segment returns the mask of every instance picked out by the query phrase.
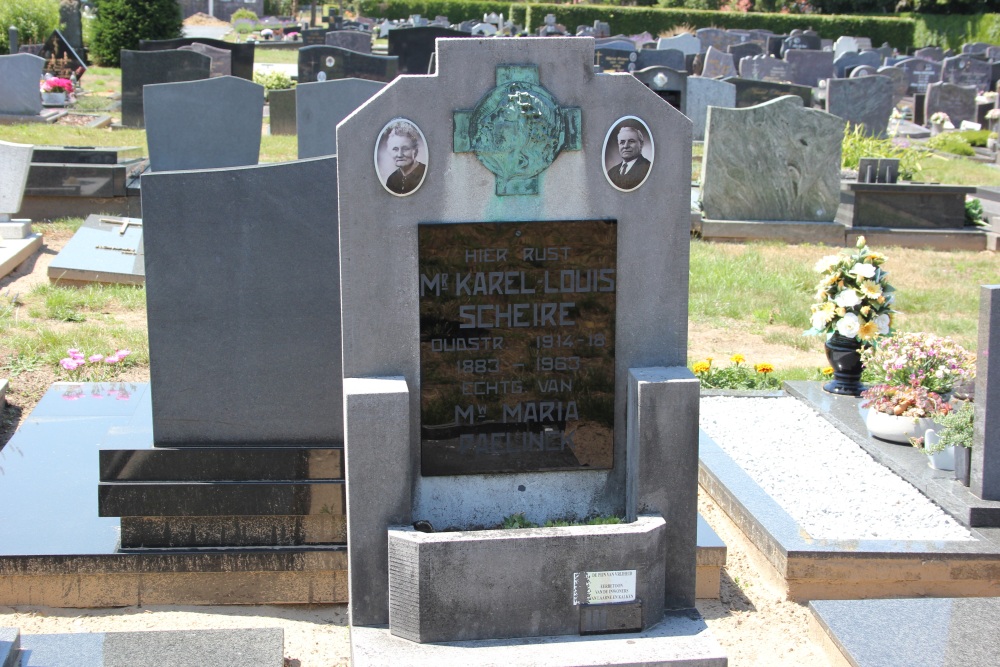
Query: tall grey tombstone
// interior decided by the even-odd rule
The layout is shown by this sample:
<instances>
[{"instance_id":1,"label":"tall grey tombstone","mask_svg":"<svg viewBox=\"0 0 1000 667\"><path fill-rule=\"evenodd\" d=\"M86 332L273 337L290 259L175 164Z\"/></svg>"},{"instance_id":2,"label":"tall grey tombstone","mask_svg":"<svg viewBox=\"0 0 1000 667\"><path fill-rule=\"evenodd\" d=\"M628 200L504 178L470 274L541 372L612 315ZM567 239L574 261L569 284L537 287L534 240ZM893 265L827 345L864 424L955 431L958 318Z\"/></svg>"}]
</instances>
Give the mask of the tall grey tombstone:
<instances>
[{"instance_id":1,"label":"tall grey tombstone","mask_svg":"<svg viewBox=\"0 0 1000 667\"><path fill-rule=\"evenodd\" d=\"M188 82L149 85L144 88L144 112L151 171L167 171L232 167L258 164L264 101L264 87L238 77L228 76Z\"/></svg>"},{"instance_id":2,"label":"tall grey tombstone","mask_svg":"<svg viewBox=\"0 0 1000 667\"><path fill-rule=\"evenodd\" d=\"M167 83L173 83L208 79L211 75L211 58L200 53L184 51L134 51L122 49L121 54L122 84L122 127L139 128L144 127L143 89L145 85Z\"/></svg>"},{"instance_id":3,"label":"tall grey tombstone","mask_svg":"<svg viewBox=\"0 0 1000 667\"><path fill-rule=\"evenodd\" d=\"M976 88L971 86L960 86L944 82L928 84L925 101L924 112L924 118L929 119L935 113L939 111L946 113L954 126L958 127L963 120L976 121Z\"/></svg>"},{"instance_id":4,"label":"tall grey tombstone","mask_svg":"<svg viewBox=\"0 0 1000 667\"><path fill-rule=\"evenodd\" d=\"M82 27L81 6L79 0L60 0L59 5L59 11L61 28L61 32L70 46L75 50L79 52L83 49Z\"/></svg>"},{"instance_id":5,"label":"tall grey tombstone","mask_svg":"<svg viewBox=\"0 0 1000 667\"><path fill-rule=\"evenodd\" d=\"M8 28L8 32L9 54L15 54L19 53L19 34L16 26L11 26Z\"/></svg>"},{"instance_id":6,"label":"tall grey tombstone","mask_svg":"<svg viewBox=\"0 0 1000 667\"><path fill-rule=\"evenodd\" d=\"M889 77L893 82L893 102L894 106L900 102L902 98L906 96L909 88L909 73L902 69L894 66L885 66L877 69L877 74Z\"/></svg>"},{"instance_id":7,"label":"tall grey tombstone","mask_svg":"<svg viewBox=\"0 0 1000 667\"><path fill-rule=\"evenodd\" d=\"M728 52L732 55L735 66L739 70L740 61L745 58L764 55L764 49L759 43L747 41L743 43L728 46Z\"/></svg>"},{"instance_id":8,"label":"tall grey tombstone","mask_svg":"<svg viewBox=\"0 0 1000 667\"><path fill-rule=\"evenodd\" d=\"M594 42L587 37L552 40L441 39L437 42L438 74L432 77L400 77L338 126L341 263L350 597L352 627L397 623L388 606L407 603L389 591L388 527L425 519L437 527L491 525L512 512L571 516L623 512L663 512L670 540L665 564L666 606L689 606L694 602L693 573L696 451L690 449L688 429L696 430L697 394L687 396L686 346L691 124L681 113L658 100L633 76L593 74ZM453 406L479 401L470 394L439 395L421 364L453 364L458 357L444 349L464 337L460 329L437 329L421 310L439 282L422 263L432 247L463 264L501 270L505 263L535 257L528 247L543 232L564 240L598 241L589 231L581 238L573 221L616 220L602 243L616 239L617 248L601 254L601 263L617 258L613 406L603 423L614 432L612 458L592 468L539 471L531 464L516 474L435 474L426 468L436 438L480 437L484 428L462 417L449 435L437 428L437 417L452 422ZM400 197L382 183L386 173L373 169L372 158L384 129L401 115L421 132L426 170L418 190ZM623 122L640 125L648 127L641 149L655 148L643 182L622 189L607 171L619 166L615 132ZM460 599L481 599L500 624L531 616L522 597L500 608L490 585L462 585ZM517 376L521 351L502 322L478 321L486 337L503 338L504 355L485 350L483 357L504 358L497 383ZM681 431L662 440L642 435L642 420L655 416L659 424L675 424ZM666 402L627 412L627 404L659 383ZM487 450L466 449L454 464L478 469L494 460ZM430 423L420 395L452 403ZM498 417L500 405L487 399L480 412L487 423ZM553 272L579 254L572 250L551 264ZM503 455L514 466L522 458L512 450ZM535 298L529 286L521 307ZM529 400L514 394L500 402ZM636 365L660 367L647 374ZM566 198L569 189L587 196Z\"/></svg>"},{"instance_id":9,"label":"tall grey tombstone","mask_svg":"<svg viewBox=\"0 0 1000 667\"><path fill-rule=\"evenodd\" d=\"M934 61L914 58L908 58L898 61L894 66L907 71L910 83L907 95L926 94L928 85L941 80L942 64Z\"/></svg>"},{"instance_id":10,"label":"tall grey tombstone","mask_svg":"<svg viewBox=\"0 0 1000 667\"><path fill-rule=\"evenodd\" d=\"M713 46L709 46L704 56L704 63L702 69L701 76L707 78L722 78L734 76L737 74L734 64L732 55L720 50Z\"/></svg>"},{"instance_id":11,"label":"tall grey tombstone","mask_svg":"<svg viewBox=\"0 0 1000 667\"><path fill-rule=\"evenodd\" d=\"M846 121L825 112L804 107L801 98L789 95L752 107L737 109L715 107L709 108L701 180L701 191L705 218L713 220L763 220L833 222L840 200L840 173L842 142Z\"/></svg>"},{"instance_id":12,"label":"tall grey tombstone","mask_svg":"<svg viewBox=\"0 0 1000 667\"><path fill-rule=\"evenodd\" d=\"M828 112L845 120L852 126L864 125L864 135L879 138L885 138L890 116L894 107L893 96L893 81L887 77L876 75L845 79L829 79L828 84L826 107Z\"/></svg>"},{"instance_id":13,"label":"tall grey tombstone","mask_svg":"<svg viewBox=\"0 0 1000 667\"><path fill-rule=\"evenodd\" d=\"M979 497L986 500L1000 500L1000 354L992 354L1000 349L1000 285L983 285L980 289L980 306L978 328L978 345L976 379L973 447L971 453L970 490Z\"/></svg>"},{"instance_id":14,"label":"tall grey tombstone","mask_svg":"<svg viewBox=\"0 0 1000 667\"><path fill-rule=\"evenodd\" d=\"M208 56L211 60L210 77L232 76L232 52L228 50L214 47L206 44L196 42L191 44L179 47L177 50L182 51L191 51Z\"/></svg>"},{"instance_id":15,"label":"tall grey tombstone","mask_svg":"<svg viewBox=\"0 0 1000 667\"><path fill-rule=\"evenodd\" d=\"M988 43L980 42L975 42L971 43L962 44L961 54L979 54L986 53L987 51L992 45Z\"/></svg>"},{"instance_id":16,"label":"tall grey tombstone","mask_svg":"<svg viewBox=\"0 0 1000 667\"><path fill-rule=\"evenodd\" d=\"M990 46L986 51L986 56L989 61L994 62L1000 60L1000 46Z\"/></svg>"},{"instance_id":17,"label":"tall grey tombstone","mask_svg":"<svg viewBox=\"0 0 1000 667\"><path fill-rule=\"evenodd\" d=\"M913 57L921 59L936 61L940 62L944 60L945 56L945 53L943 49L939 47L924 47L914 51Z\"/></svg>"},{"instance_id":18,"label":"tall grey tombstone","mask_svg":"<svg viewBox=\"0 0 1000 667\"><path fill-rule=\"evenodd\" d=\"M876 51L865 51L863 52L851 52L842 54L833 60L833 67L836 76L840 78L847 77L853 68L864 65L876 68L882 66L882 57L880 53Z\"/></svg>"},{"instance_id":19,"label":"tall grey tombstone","mask_svg":"<svg viewBox=\"0 0 1000 667\"><path fill-rule=\"evenodd\" d=\"M743 59L739 62L739 74L741 78L779 83L789 82L789 66L785 61L769 55L762 55Z\"/></svg>"},{"instance_id":20,"label":"tall grey tombstone","mask_svg":"<svg viewBox=\"0 0 1000 667\"><path fill-rule=\"evenodd\" d=\"M679 34L671 37L662 37L657 40L657 49L676 49L687 55L691 55L699 53L701 49L701 41L696 37L688 33Z\"/></svg>"},{"instance_id":21,"label":"tall grey tombstone","mask_svg":"<svg viewBox=\"0 0 1000 667\"><path fill-rule=\"evenodd\" d=\"M686 116L691 119L693 126L693 140L703 140L705 136L706 122L709 107L721 107L734 108L736 104L736 88L733 84L723 81L701 77L688 77L686 89L684 93L682 110Z\"/></svg>"},{"instance_id":22,"label":"tall grey tombstone","mask_svg":"<svg viewBox=\"0 0 1000 667\"><path fill-rule=\"evenodd\" d=\"M353 30L328 31L325 36L325 44L329 46L334 46L361 53L372 54L372 42L370 33Z\"/></svg>"},{"instance_id":23,"label":"tall grey tombstone","mask_svg":"<svg viewBox=\"0 0 1000 667\"><path fill-rule=\"evenodd\" d=\"M9 55L0 55L0 115L29 116L38 116L42 110L41 97L39 87L45 60L37 56L24 53Z\"/></svg>"},{"instance_id":24,"label":"tall grey tombstone","mask_svg":"<svg viewBox=\"0 0 1000 667\"><path fill-rule=\"evenodd\" d=\"M992 89L992 67L989 63L967 54L963 54L952 57L945 58L943 62L941 81L963 86L972 86L978 91L987 91Z\"/></svg>"},{"instance_id":25,"label":"tall grey tombstone","mask_svg":"<svg viewBox=\"0 0 1000 667\"><path fill-rule=\"evenodd\" d=\"M730 38L726 31L718 28L702 28L695 31L700 44L700 52L707 53L710 47L725 53L730 43Z\"/></svg>"},{"instance_id":26,"label":"tall grey tombstone","mask_svg":"<svg viewBox=\"0 0 1000 667\"><path fill-rule=\"evenodd\" d=\"M833 76L834 68L833 53L826 51L797 49L786 52L785 57L788 67L790 81L794 84L813 87L817 87L820 81L826 80Z\"/></svg>"},{"instance_id":27,"label":"tall grey tombstone","mask_svg":"<svg viewBox=\"0 0 1000 667\"><path fill-rule=\"evenodd\" d=\"M835 59L846 53L856 53L860 51L860 47L857 39L851 36L841 36L834 42L833 49Z\"/></svg>"},{"instance_id":28,"label":"tall grey tombstone","mask_svg":"<svg viewBox=\"0 0 1000 667\"><path fill-rule=\"evenodd\" d=\"M299 159L337 154L336 125L385 87L385 83L358 79L350 78L331 81L298 84L296 88L296 119Z\"/></svg>"},{"instance_id":29,"label":"tall grey tombstone","mask_svg":"<svg viewBox=\"0 0 1000 667\"><path fill-rule=\"evenodd\" d=\"M0 140L0 223L11 221L11 216L20 210L34 148L34 145L13 143Z\"/></svg>"}]
</instances>

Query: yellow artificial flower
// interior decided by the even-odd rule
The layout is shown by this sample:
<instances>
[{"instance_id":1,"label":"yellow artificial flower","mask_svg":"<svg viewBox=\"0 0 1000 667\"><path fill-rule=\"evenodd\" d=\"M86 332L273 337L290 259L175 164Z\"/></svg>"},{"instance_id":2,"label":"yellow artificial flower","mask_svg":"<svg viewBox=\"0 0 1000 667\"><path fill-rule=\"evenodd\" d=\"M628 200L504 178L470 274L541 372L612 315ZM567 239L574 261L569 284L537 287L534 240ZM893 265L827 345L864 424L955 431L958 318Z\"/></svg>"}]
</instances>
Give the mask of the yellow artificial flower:
<instances>
[{"instance_id":1,"label":"yellow artificial flower","mask_svg":"<svg viewBox=\"0 0 1000 667\"><path fill-rule=\"evenodd\" d=\"M874 338L878 335L878 328L874 321L867 321L859 327L857 336L862 340L870 340Z\"/></svg>"},{"instance_id":2,"label":"yellow artificial flower","mask_svg":"<svg viewBox=\"0 0 1000 667\"><path fill-rule=\"evenodd\" d=\"M737 353L730 357L730 361L735 364L738 365L746 361L745 357L741 354Z\"/></svg>"},{"instance_id":3,"label":"yellow artificial flower","mask_svg":"<svg viewBox=\"0 0 1000 667\"><path fill-rule=\"evenodd\" d=\"M826 366L821 369L821 373L825 376L829 376L833 375L834 371L834 369L830 366Z\"/></svg>"},{"instance_id":4,"label":"yellow artificial flower","mask_svg":"<svg viewBox=\"0 0 1000 667\"><path fill-rule=\"evenodd\" d=\"M865 256L865 260L871 260L872 263L877 265L883 262L887 259L885 255L875 251L869 251Z\"/></svg>"},{"instance_id":5,"label":"yellow artificial flower","mask_svg":"<svg viewBox=\"0 0 1000 667\"><path fill-rule=\"evenodd\" d=\"M693 364L693 371L697 374L707 373L710 369L710 362L700 361Z\"/></svg>"},{"instance_id":6,"label":"yellow artificial flower","mask_svg":"<svg viewBox=\"0 0 1000 667\"><path fill-rule=\"evenodd\" d=\"M847 314L846 313L846 308L842 307L836 308L835 312L837 316L842 317Z\"/></svg>"},{"instance_id":7,"label":"yellow artificial flower","mask_svg":"<svg viewBox=\"0 0 1000 667\"><path fill-rule=\"evenodd\" d=\"M871 307L866 305L861 307L860 312L863 316L868 317L871 311Z\"/></svg>"},{"instance_id":8,"label":"yellow artificial flower","mask_svg":"<svg viewBox=\"0 0 1000 667\"><path fill-rule=\"evenodd\" d=\"M882 296L882 287L876 282L870 280L866 280L861 283L859 287L863 295L868 298L876 298Z\"/></svg>"},{"instance_id":9,"label":"yellow artificial flower","mask_svg":"<svg viewBox=\"0 0 1000 667\"><path fill-rule=\"evenodd\" d=\"M775 370L772 365L768 363L760 363L755 365L755 370L760 373L765 374L771 373Z\"/></svg>"}]
</instances>

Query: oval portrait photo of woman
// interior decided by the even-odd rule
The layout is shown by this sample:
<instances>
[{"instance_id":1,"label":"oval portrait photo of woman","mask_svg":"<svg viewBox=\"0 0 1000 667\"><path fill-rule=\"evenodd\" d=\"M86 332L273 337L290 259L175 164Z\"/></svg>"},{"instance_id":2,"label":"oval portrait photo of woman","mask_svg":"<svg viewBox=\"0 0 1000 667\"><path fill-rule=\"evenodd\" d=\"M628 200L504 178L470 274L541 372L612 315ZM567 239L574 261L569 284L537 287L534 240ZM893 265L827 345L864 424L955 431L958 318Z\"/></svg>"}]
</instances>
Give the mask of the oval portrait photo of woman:
<instances>
[{"instance_id":1,"label":"oval portrait photo of woman","mask_svg":"<svg viewBox=\"0 0 1000 667\"><path fill-rule=\"evenodd\" d=\"M651 171L654 158L654 147L648 126L636 116L626 116L617 120L607 132L604 147L604 171L609 182L617 189L623 191L632 191L643 184Z\"/></svg>"},{"instance_id":2,"label":"oval portrait photo of woman","mask_svg":"<svg viewBox=\"0 0 1000 667\"><path fill-rule=\"evenodd\" d=\"M403 118L396 118L389 122L382 130L376 143L374 155L375 167L379 180L387 191L396 196L406 196L416 191L422 183L426 172L427 160L426 142L420 129L412 122Z\"/></svg>"}]
</instances>

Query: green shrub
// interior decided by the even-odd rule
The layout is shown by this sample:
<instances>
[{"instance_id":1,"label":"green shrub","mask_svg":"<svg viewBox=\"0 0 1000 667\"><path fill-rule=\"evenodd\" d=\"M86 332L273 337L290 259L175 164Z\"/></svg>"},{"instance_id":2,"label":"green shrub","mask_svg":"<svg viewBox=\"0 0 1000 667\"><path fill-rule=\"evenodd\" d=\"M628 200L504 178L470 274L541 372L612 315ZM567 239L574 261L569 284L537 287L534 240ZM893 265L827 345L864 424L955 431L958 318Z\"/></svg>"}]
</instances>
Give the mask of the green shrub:
<instances>
[{"instance_id":1,"label":"green shrub","mask_svg":"<svg viewBox=\"0 0 1000 667\"><path fill-rule=\"evenodd\" d=\"M931 149L951 154L962 156L970 156L975 155L975 151L966 139L961 136L959 132L945 132L929 139L926 144Z\"/></svg>"},{"instance_id":2,"label":"green shrub","mask_svg":"<svg viewBox=\"0 0 1000 667\"><path fill-rule=\"evenodd\" d=\"M291 16L293 13L293 0L264 0L263 7L264 16Z\"/></svg>"},{"instance_id":3,"label":"green shrub","mask_svg":"<svg viewBox=\"0 0 1000 667\"><path fill-rule=\"evenodd\" d=\"M230 18L230 22L233 23L239 20L248 20L256 23L260 20L256 13L251 10L244 8L240 8L233 12Z\"/></svg>"},{"instance_id":4,"label":"green shrub","mask_svg":"<svg viewBox=\"0 0 1000 667\"><path fill-rule=\"evenodd\" d=\"M960 136L972 146L975 147L986 147L990 131L986 129L981 130L966 130L955 133Z\"/></svg>"},{"instance_id":5,"label":"green shrub","mask_svg":"<svg viewBox=\"0 0 1000 667\"><path fill-rule=\"evenodd\" d=\"M981 200L977 198L967 198L965 202L965 220L967 225L976 226L986 226L985 216Z\"/></svg>"},{"instance_id":6,"label":"green shrub","mask_svg":"<svg viewBox=\"0 0 1000 667\"><path fill-rule=\"evenodd\" d=\"M21 44L39 43L48 38L52 31L59 27L59 5L58 0L1 0L0 5L0 54L8 54L10 50L8 30L11 26L17 27L19 32L18 39Z\"/></svg>"},{"instance_id":7,"label":"green shrub","mask_svg":"<svg viewBox=\"0 0 1000 667\"><path fill-rule=\"evenodd\" d=\"M253 82L263 86L267 90L278 90L289 89L293 87L294 83L290 77L285 72L274 70L269 71L255 71L253 75Z\"/></svg>"},{"instance_id":8,"label":"green shrub","mask_svg":"<svg viewBox=\"0 0 1000 667\"><path fill-rule=\"evenodd\" d=\"M914 44L921 46L936 46L958 50L963 43L978 42L985 42L993 44L1000 44L1000 13L976 14L956 14L921 14L913 16L915 21Z\"/></svg>"},{"instance_id":9,"label":"green shrub","mask_svg":"<svg viewBox=\"0 0 1000 667\"><path fill-rule=\"evenodd\" d=\"M159 40L181 37L182 22L180 8L176 0L99 0L97 7L98 15L96 20L94 41L91 45L91 55L100 65L116 67L120 66L120 49L137 50L140 40Z\"/></svg>"},{"instance_id":10,"label":"green shrub","mask_svg":"<svg viewBox=\"0 0 1000 667\"><path fill-rule=\"evenodd\" d=\"M702 388L711 389L752 390L767 390L780 388L780 383L772 375L774 368L770 363L760 363L753 366L748 365L742 354L735 354L730 359L730 366L723 368L713 368L711 358L693 364L692 369L696 376L700 380Z\"/></svg>"},{"instance_id":11,"label":"green shrub","mask_svg":"<svg viewBox=\"0 0 1000 667\"><path fill-rule=\"evenodd\" d=\"M845 132L842 148L842 168L855 170L859 169L859 162L861 158L894 158L900 160L898 176L902 180L912 180L915 174L921 171L920 160L923 154L921 150L905 145L898 144L893 139L880 139L864 135L863 126L848 127Z\"/></svg>"}]
</instances>

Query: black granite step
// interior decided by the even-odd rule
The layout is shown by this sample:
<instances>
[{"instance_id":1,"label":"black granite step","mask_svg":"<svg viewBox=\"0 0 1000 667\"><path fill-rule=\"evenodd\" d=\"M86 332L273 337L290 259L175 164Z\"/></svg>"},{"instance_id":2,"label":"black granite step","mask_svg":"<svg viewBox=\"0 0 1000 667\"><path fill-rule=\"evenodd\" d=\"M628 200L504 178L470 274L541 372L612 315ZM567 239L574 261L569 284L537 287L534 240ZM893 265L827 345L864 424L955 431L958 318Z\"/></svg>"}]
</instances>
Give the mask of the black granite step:
<instances>
[{"instance_id":1,"label":"black granite step","mask_svg":"<svg viewBox=\"0 0 1000 667\"><path fill-rule=\"evenodd\" d=\"M189 482L234 481L344 480L343 446L313 446L307 447L277 445L273 447L218 447L162 448L122 450L102 449L99 454L101 482Z\"/></svg>"},{"instance_id":2,"label":"black granite step","mask_svg":"<svg viewBox=\"0 0 1000 667\"><path fill-rule=\"evenodd\" d=\"M103 517L120 516L267 516L282 515L343 514L345 510L345 486L343 480L310 480L304 481L184 482L102 482L98 484L98 514Z\"/></svg>"}]
</instances>

